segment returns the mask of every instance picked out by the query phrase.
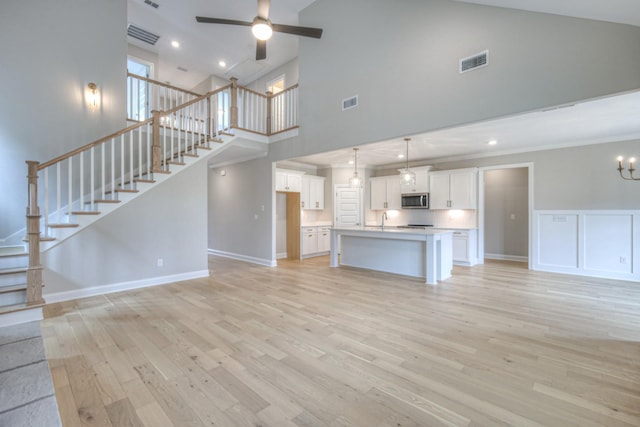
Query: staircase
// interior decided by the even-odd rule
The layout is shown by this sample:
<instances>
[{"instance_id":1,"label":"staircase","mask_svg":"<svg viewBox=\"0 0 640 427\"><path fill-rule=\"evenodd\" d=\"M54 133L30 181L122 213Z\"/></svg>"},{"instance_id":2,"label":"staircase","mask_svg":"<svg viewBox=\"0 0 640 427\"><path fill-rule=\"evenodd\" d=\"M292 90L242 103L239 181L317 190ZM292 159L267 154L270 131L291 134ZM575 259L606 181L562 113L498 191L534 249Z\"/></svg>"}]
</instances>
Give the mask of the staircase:
<instances>
[{"instance_id":1,"label":"staircase","mask_svg":"<svg viewBox=\"0 0 640 427\"><path fill-rule=\"evenodd\" d=\"M145 100L154 99L151 117L141 122L129 117L135 123L126 128L44 163L27 161L28 195L26 238L10 246L0 247L0 327L29 321L42 319L42 308L45 302L42 296L42 269L39 254L52 248L193 164L210 159L220 153L229 153L241 133L246 144L246 139L268 144L270 135L277 135L277 139L287 138L293 130L297 135L297 85L276 95L264 95L237 85L235 78L229 85L200 96L165 84L141 77L129 75L129 94ZM144 108L135 108L137 115Z\"/></svg>"},{"instance_id":2,"label":"staircase","mask_svg":"<svg viewBox=\"0 0 640 427\"><path fill-rule=\"evenodd\" d=\"M0 327L3 326L35 320L40 320L42 303L38 304L27 305L27 280L28 254L23 246L5 246L0 248Z\"/></svg>"}]
</instances>

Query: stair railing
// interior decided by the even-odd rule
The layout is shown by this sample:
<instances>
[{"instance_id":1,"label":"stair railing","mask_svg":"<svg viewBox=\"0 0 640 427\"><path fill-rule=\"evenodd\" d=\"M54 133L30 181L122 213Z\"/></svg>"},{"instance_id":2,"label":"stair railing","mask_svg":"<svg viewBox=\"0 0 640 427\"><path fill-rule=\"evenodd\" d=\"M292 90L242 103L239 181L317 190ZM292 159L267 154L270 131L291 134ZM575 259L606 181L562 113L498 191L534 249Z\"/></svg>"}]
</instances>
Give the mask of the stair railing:
<instances>
[{"instance_id":1,"label":"stair railing","mask_svg":"<svg viewBox=\"0 0 640 427\"><path fill-rule=\"evenodd\" d=\"M152 117L152 110L167 111L201 96L201 94L131 73L127 73L127 119L131 121L143 121Z\"/></svg>"}]
</instances>

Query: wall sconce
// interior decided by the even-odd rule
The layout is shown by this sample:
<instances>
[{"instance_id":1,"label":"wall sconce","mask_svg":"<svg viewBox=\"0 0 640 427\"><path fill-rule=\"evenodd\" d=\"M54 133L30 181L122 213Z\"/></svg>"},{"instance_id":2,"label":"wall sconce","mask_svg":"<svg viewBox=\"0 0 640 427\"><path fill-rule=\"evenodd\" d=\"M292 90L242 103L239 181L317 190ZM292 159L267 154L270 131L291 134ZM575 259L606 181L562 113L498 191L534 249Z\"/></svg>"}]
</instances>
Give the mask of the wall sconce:
<instances>
[{"instance_id":1,"label":"wall sconce","mask_svg":"<svg viewBox=\"0 0 640 427\"><path fill-rule=\"evenodd\" d=\"M94 111L99 108L100 94L99 96L98 86L92 82L87 85L86 96L86 100L87 106L90 110Z\"/></svg>"}]
</instances>

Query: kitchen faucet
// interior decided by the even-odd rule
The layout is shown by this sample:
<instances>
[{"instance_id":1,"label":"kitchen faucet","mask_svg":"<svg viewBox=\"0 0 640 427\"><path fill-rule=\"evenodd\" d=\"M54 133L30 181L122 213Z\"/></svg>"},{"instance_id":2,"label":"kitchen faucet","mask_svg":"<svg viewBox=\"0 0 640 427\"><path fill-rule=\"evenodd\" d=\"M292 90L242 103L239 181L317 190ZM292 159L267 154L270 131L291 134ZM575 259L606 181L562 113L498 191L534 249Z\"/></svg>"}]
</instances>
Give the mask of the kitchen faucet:
<instances>
[{"instance_id":1,"label":"kitchen faucet","mask_svg":"<svg viewBox=\"0 0 640 427\"><path fill-rule=\"evenodd\" d=\"M385 219L389 220L388 219L387 212L383 212L382 217L381 225L381 229L384 230Z\"/></svg>"}]
</instances>

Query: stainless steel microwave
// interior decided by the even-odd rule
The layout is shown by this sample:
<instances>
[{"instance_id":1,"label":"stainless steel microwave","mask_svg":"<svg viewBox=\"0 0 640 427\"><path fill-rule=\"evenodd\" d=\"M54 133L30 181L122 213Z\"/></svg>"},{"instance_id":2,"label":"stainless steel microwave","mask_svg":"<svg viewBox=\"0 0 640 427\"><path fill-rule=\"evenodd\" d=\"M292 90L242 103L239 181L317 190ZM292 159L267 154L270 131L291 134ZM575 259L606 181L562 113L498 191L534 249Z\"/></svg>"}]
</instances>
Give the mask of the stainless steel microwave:
<instances>
[{"instance_id":1,"label":"stainless steel microwave","mask_svg":"<svg viewBox=\"0 0 640 427\"><path fill-rule=\"evenodd\" d=\"M429 193L410 193L406 194L401 194L401 207L404 209L429 209Z\"/></svg>"}]
</instances>

